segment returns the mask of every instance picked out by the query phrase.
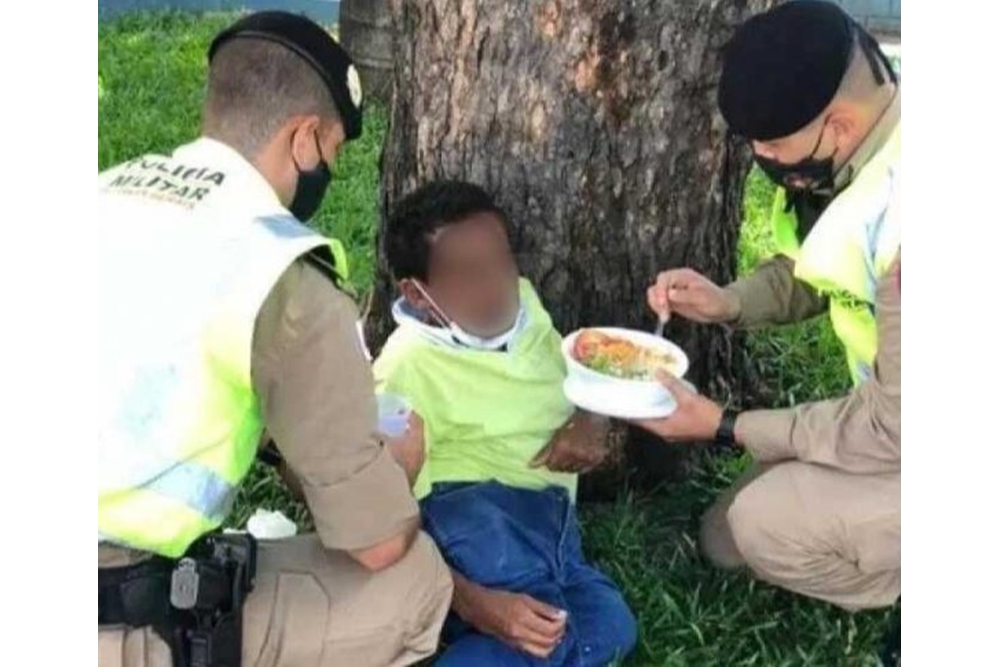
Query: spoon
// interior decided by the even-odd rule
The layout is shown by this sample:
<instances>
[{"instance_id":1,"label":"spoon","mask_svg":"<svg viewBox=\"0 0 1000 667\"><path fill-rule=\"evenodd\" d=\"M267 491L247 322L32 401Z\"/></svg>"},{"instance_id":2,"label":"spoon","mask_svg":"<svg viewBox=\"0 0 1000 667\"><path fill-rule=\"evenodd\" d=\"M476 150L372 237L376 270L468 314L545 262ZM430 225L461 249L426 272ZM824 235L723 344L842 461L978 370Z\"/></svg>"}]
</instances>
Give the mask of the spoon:
<instances>
[{"instance_id":1,"label":"spoon","mask_svg":"<svg viewBox=\"0 0 1000 667\"><path fill-rule=\"evenodd\" d=\"M661 313L659 316L658 322L654 330L654 335L658 338L662 338L663 336L665 326L669 319L669 314L665 314Z\"/></svg>"}]
</instances>

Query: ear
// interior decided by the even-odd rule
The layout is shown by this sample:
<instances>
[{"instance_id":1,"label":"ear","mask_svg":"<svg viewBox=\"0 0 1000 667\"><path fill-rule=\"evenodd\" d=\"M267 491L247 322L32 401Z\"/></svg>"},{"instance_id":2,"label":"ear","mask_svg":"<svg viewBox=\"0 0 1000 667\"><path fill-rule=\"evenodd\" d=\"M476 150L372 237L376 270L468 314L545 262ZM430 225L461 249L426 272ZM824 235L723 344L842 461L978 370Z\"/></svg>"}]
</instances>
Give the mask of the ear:
<instances>
[{"instance_id":1,"label":"ear","mask_svg":"<svg viewBox=\"0 0 1000 667\"><path fill-rule=\"evenodd\" d=\"M401 293L404 298L411 307L417 310L426 312L430 310L431 306L429 301L415 284L414 279L407 278L399 281L398 286Z\"/></svg>"},{"instance_id":2,"label":"ear","mask_svg":"<svg viewBox=\"0 0 1000 667\"><path fill-rule=\"evenodd\" d=\"M307 170L315 168L321 158L318 154L317 142L318 134L321 128L320 116L313 115L298 117L289 122L295 125L291 132L291 144L292 157L300 169Z\"/></svg>"},{"instance_id":3,"label":"ear","mask_svg":"<svg viewBox=\"0 0 1000 667\"><path fill-rule=\"evenodd\" d=\"M833 110L829 117L829 125L834 132L836 145L840 153L846 146L853 146L857 139L856 135L859 129L859 125L855 117L848 109Z\"/></svg>"}]
</instances>

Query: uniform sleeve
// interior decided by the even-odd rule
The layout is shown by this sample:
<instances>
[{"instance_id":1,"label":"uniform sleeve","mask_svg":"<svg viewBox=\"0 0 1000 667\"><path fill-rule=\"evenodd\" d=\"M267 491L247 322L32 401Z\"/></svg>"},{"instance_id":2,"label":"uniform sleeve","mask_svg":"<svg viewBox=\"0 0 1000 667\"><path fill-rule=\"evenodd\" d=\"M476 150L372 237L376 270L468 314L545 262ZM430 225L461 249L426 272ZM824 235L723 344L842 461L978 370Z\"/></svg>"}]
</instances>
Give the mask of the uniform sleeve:
<instances>
[{"instance_id":1,"label":"uniform sleeve","mask_svg":"<svg viewBox=\"0 0 1000 667\"><path fill-rule=\"evenodd\" d=\"M298 260L287 270L269 295L258 316L253 346L252 373L266 428L292 471L300 481L320 539L327 548L344 550L367 548L404 531L419 514L405 475L375 434L376 410L371 369L366 361L356 325L358 314L354 304L317 270Z\"/></svg>"},{"instance_id":2,"label":"uniform sleeve","mask_svg":"<svg viewBox=\"0 0 1000 667\"><path fill-rule=\"evenodd\" d=\"M854 473L894 472L900 470L901 406L901 302L899 282L899 261L898 256L895 264L878 285L876 310L879 345L872 377L843 398L806 404L783 410L751 411L739 415L736 427L737 436L745 448L760 462L796 458L803 461L821 464Z\"/></svg>"},{"instance_id":3,"label":"uniform sleeve","mask_svg":"<svg viewBox=\"0 0 1000 667\"><path fill-rule=\"evenodd\" d=\"M827 308L827 301L811 287L794 277L794 263L790 258L780 255L764 263L751 274L734 282L724 289L737 297L741 306L741 316L730 325L740 328L752 328L770 324L786 324L805 320L822 314Z\"/></svg>"}]
</instances>

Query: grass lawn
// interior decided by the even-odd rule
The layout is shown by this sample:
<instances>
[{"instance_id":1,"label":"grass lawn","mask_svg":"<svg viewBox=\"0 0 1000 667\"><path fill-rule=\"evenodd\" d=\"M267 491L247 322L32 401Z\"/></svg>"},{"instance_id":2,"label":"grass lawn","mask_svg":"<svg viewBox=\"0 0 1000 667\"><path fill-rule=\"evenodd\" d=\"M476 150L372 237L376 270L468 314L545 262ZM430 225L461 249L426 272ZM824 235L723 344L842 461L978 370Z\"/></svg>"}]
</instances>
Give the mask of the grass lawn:
<instances>
[{"instance_id":1,"label":"grass lawn","mask_svg":"<svg viewBox=\"0 0 1000 667\"><path fill-rule=\"evenodd\" d=\"M637 497L624 490L618 503L582 507L586 549L622 587L640 622L640 644L626 665L874 665L874 652L885 628L886 612L849 615L831 606L789 594L740 574L722 574L699 559L695 542L698 515L747 463L742 457L707 457L696 474L655 497ZM169 152L173 147L197 137L208 41L231 17L216 15L161 14L128 16L99 27L99 170L147 151ZM351 254L353 283L362 291L371 283L378 180L377 161L386 126L385 112L375 109L367 114L364 138L347 146L337 161L332 190L315 221L321 232L343 239ZM807 324L755 334L750 343L780 406L842 393L849 383L836 340L825 318ZM765 222L772 190L756 172L748 180L745 221L739 257L741 271L747 271L774 250ZM309 515L289 498L280 482L266 469L256 469L243 489L232 524L241 525L256 506L281 509L307 529Z\"/></svg>"}]
</instances>

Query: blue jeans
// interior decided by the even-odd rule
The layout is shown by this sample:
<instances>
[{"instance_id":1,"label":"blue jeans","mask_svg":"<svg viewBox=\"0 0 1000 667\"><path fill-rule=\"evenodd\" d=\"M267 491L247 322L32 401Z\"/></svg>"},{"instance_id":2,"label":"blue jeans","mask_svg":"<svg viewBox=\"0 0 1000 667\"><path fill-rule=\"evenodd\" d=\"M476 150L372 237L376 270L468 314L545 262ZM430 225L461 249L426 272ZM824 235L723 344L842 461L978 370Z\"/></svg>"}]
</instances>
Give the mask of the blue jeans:
<instances>
[{"instance_id":1,"label":"blue jeans","mask_svg":"<svg viewBox=\"0 0 1000 667\"><path fill-rule=\"evenodd\" d=\"M554 486L541 491L514 488L492 481L481 484L436 484L431 495L421 502L425 530L432 536L449 565L469 579L488 588L526 594L568 612L566 635L548 659L542 660L478 632L453 615L446 621L443 637L447 647L437 666L473 667L540 666L583 667L604 665L631 652L637 637L636 622L619 591L608 578L584 561L574 506L564 488Z\"/></svg>"}]
</instances>

